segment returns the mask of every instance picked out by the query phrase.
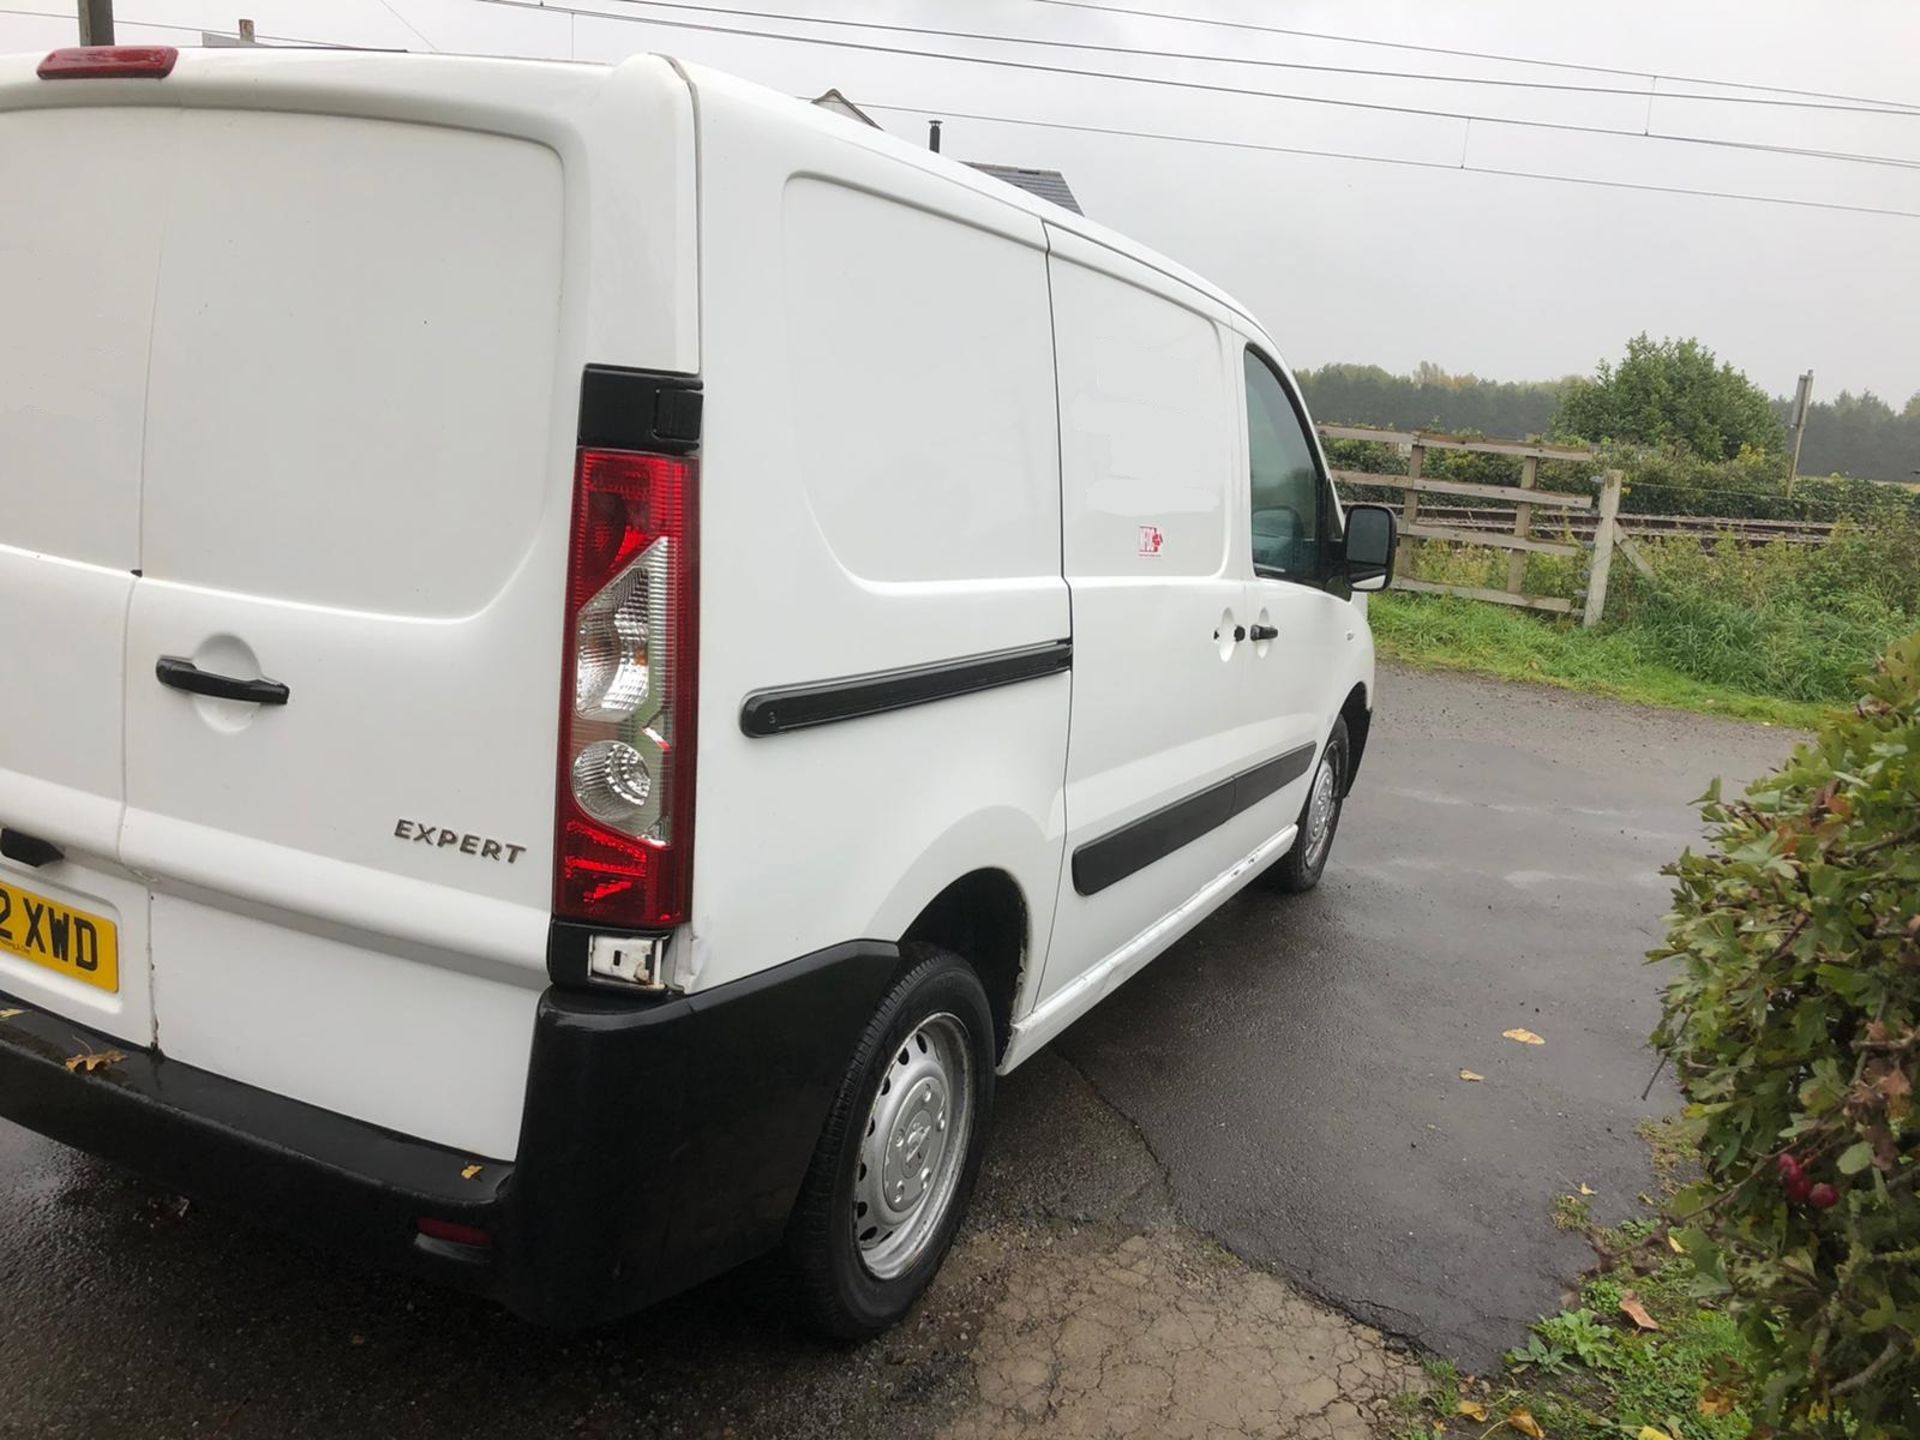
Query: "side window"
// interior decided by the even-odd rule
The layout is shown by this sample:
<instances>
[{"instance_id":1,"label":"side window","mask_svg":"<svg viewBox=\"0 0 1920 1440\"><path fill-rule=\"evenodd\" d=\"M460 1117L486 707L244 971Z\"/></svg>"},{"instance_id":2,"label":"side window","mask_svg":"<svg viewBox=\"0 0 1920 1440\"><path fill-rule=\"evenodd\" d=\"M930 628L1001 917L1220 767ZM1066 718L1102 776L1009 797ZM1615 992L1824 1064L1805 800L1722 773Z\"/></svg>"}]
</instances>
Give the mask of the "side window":
<instances>
[{"instance_id":1,"label":"side window","mask_svg":"<svg viewBox=\"0 0 1920 1440\"><path fill-rule=\"evenodd\" d=\"M1244 354L1251 481L1252 552L1257 574L1317 583L1324 574L1323 551L1327 529L1322 486L1314 451L1300 416L1274 370L1250 348Z\"/></svg>"}]
</instances>

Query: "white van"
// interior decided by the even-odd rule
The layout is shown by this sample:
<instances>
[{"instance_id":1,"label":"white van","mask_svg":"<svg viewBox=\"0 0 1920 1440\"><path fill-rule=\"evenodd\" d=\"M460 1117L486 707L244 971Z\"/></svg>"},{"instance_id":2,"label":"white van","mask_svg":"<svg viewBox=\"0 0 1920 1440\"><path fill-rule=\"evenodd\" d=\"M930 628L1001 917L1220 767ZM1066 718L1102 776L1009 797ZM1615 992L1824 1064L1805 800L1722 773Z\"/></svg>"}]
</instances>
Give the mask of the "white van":
<instances>
[{"instance_id":1,"label":"white van","mask_svg":"<svg viewBox=\"0 0 1920 1440\"><path fill-rule=\"evenodd\" d=\"M543 1323L603 1321L784 1243L816 1323L850 1337L896 1322L933 1275L957 1226L980 1159L995 1082L1246 884L1306 889L1320 874L1367 739L1375 669L1363 595L1388 581L1395 535L1388 511L1338 505L1296 388L1262 328L1219 290L1094 224L955 164L766 91L659 57L605 66L343 53L126 47L0 58L0 1115L313 1238L488 1295Z\"/></svg>"}]
</instances>

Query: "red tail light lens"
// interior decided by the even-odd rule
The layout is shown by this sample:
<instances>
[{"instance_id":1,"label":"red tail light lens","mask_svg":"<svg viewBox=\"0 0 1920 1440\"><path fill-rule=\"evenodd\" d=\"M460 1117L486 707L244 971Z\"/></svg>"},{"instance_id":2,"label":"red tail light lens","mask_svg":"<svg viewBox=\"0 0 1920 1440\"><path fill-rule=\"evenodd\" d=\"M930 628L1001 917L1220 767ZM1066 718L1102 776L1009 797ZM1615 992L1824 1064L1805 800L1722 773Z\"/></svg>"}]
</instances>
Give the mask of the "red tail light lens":
<instances>
[{"instance_id":1,"label":"red tail light lens","mask_svg":"<svg viewBox=\"0 0 1920 1440\"><path fill-rule=\"evenodd\" d=\"M493 1243L491 1235L484 1230L474 1226L432 1217L419 1217L416 1222L418 1233L430 1239L481 1249L490 1249Z\"/></svg>"},{"instance_id":2,"label":"red tail light lens","mask_svg":"<svg viewBox=\"0 0 1920 1440\"><path fill-rule=\"evenodd\" d=\"M37 69L38 78L46 79L123 78L163 78L171 73L179 56L176 48L161 46L100 46L57 49L48 54Z\"/></svg>"},{"instance_id":3,"label":"red tail light lens","mask_svg":"<svg viewBox=\"0 0 1920 1440\"><path fill-rule=\"evenodd\" d=\"M690 458L590 449L580 451L576 471L565 633L554 913L564 918L643 928L669 927L686 921L691 895L697 617L696 520L697 468Z\"/></svg>"}]
</instances>

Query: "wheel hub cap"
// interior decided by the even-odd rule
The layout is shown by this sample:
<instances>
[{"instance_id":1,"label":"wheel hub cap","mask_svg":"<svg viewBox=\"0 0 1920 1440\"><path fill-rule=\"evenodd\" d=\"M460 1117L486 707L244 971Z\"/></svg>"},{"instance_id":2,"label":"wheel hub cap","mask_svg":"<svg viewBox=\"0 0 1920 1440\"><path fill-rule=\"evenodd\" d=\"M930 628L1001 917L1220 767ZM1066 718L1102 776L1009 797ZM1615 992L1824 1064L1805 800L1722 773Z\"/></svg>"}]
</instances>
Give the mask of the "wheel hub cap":
<instances>
[{"instance_id":1,"label":"wheel hub cap","mask_svg":"<svg viewBox=\"0 0 1920 1440\"><path fill-rule=\"evenodd\" d=\"M863 1264L879 1278L890 1278L906 1270L925 1253L945 1218L963 1165L969 1128L972 1058L965 1031L956 1017L944 1014L931 1017L909 1035L884 1072L873 1101L856 1169L852 1224Z\"/></svg>"}]
</instances>

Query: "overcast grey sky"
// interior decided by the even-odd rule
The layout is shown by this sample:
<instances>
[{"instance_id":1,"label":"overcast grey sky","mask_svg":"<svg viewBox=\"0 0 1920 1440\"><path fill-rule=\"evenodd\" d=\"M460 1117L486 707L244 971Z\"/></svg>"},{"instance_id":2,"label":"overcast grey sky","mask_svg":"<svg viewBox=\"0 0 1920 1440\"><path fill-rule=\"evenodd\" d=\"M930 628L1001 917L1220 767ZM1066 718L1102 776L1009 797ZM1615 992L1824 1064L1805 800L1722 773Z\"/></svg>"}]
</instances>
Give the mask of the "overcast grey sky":
<instances>
[{"instance_id":1,"label":"overcast grey sky","mask_svg":"<svg viewBox=\"0 0 1920 1440\"><path fill-rule=\"evenodd\" d=\"M644 49L680 55L801 95L836 86L874 113L896 135L922 140L927 115L947 116L945 149L956 157L1063 169L1089 214L1158 248L1233 291L1260 315L1296 366L1348 359L1404 370L1423 360L1504 380L1586 371L1637 332L1697 336L1775 394L1810 366L1819 398L1870 387L1897 407L1920 387L1920 7L1908 0L1741 0L1095 0L1118 7L1625 70L1611 75L1120 15L1026 0L705 0L679 7L620 0L560 0L572 11L471 0L117 0L121 39L187 44L248 14L264 38L610 61ZM1057 74L661 26L661 19L710 25L1471 115L1469 121ZM73 43L72 0L0 0L0 51ZM807 16L1144 48L1149 58L807 24ZM1286 154L1053 129L959 116L1016 117L1373 157ZM1520 178L1489 169L1912 212L1911 218ZM1686 83L1677 76L1867 97L1913 113L1848 114L1799 97ZM1894 167L1643 137L1644 132L1906 160ZM1589 94L1385 77L1381 71L1606 87L1633 93ZM1343 75L1166 57L1171 51L1360 69ZM1502 116L1627 132L1598 134L1500 124ZM1656 89L1797 105L1652 98Z\"/></svg>"}]
</instances>

